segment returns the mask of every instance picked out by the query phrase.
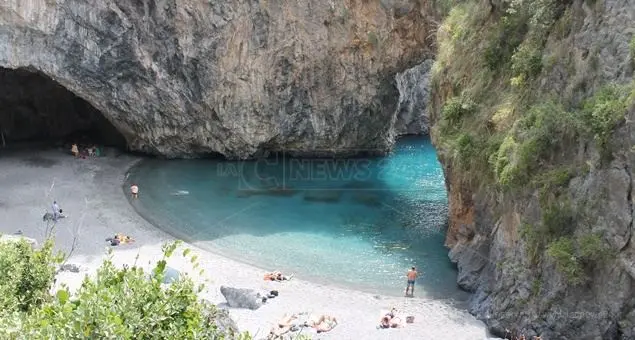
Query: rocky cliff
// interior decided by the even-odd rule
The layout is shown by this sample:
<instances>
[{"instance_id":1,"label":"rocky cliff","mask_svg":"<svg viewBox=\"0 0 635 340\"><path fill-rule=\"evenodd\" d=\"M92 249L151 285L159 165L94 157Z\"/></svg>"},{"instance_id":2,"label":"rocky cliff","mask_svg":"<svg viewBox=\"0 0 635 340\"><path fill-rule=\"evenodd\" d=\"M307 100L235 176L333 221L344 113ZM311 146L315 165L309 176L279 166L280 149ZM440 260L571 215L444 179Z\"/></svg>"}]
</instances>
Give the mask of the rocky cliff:
<instances>
[{"instance_id":1,"label":"rocky cliff","mask_svg":"<svg viewBox=\"0 0 635 340\"><path fill-rule=\"evenodd\" d=\"M314 1L252 0L248 1L162 0L125 1L121 0L11 0L0 3L0 67L38 71L48 76L99 110L124 135L131 149L170 156L183 156L202 153L219 153L231 158L247 158L269 151L286 151L302 155L320 153L337 154L360 149L382 152L390 147L395 134L393 128L399 95L393 76L431 57L433 51L432 10L425 0L342 0Z\"/></svg>"},{"instance_id":2,"label":"rocky cliff","mask_svg":"<svg viewBox=\"0 0 635 340\"><path fill-rule=\"evenodd\" d=\"M635 95L633 73L635 62L635 2L631 0L569 1L541 0L462 1L448 13L438 32L439 53L433 72L431 133L444 167L450 199L450 224L446 240L451 258L459 267L459 285L474 292L470 310L499 334L516 330L528 336L541 335L543 339L635 339L635 246L633 240L633 194Z\"/></svg>"}]
</instances>

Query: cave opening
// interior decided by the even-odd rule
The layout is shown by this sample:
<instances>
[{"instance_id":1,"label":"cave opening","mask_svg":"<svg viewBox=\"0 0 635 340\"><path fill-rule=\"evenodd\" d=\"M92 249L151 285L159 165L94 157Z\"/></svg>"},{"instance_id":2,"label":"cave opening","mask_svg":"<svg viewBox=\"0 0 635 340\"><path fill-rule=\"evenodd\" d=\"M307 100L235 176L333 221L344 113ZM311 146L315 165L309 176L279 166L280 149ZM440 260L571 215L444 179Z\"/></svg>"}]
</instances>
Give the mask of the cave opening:
<instances>
[{"instance_id":1,"label":"cave opening","mask_svg":"<svg viewBox=\"0 0 635 340\"><path fill-rule=\"evenodd\" d=\"M127 143L125 138L110 121L98 110L85 100L79 97L51 78L39 72L26 69L9 69L0 67L0 150L25 147L33 148L62 147L70 150L71 143L76 143L81 147L95 146L112 147L122 150L126 149Z\"/></svg>"}]
</instances>

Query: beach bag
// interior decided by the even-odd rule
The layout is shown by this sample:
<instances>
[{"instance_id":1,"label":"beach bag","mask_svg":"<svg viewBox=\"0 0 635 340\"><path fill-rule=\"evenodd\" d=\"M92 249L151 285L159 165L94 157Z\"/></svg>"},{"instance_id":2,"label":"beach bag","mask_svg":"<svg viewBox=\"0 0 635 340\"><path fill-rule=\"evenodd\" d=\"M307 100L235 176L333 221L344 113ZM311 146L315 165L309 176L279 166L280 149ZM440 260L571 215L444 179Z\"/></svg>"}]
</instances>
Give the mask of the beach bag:
<instances>
[{"instance_id":1,"label":"beach bag","mask_svg":"<svg viewBox=\"0 0 635 340\"><path fill-rule=\"evenodd\" d=\"M411 324L412 323L414 322L414 316L407 316L406 318L406 322Z\"/></svg>"}]
</instances>

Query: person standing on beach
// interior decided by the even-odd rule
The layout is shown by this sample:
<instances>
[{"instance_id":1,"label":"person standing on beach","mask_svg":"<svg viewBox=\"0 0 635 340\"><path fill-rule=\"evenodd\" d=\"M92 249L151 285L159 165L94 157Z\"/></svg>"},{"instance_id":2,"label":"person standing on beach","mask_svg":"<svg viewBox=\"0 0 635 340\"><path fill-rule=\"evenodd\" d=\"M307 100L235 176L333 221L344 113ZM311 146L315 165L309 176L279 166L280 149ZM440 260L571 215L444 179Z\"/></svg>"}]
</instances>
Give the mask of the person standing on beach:
<instances>
[{"instance_id":1,"label":"person standing on beach","mask_svg":"<svg viewBox=\"0 0 635 340\"><path fill-rule=\"evenodd\" d=\"M72 154L77 158L79 155L79 151L78 147L76 143L73 143L71 149Z\"/></svg>"},{"instance_id":2,"label":"person standing on beach","mask_svg":"<svg viewBox=\"0 0 635 340\"><path fill-rule=\"evenodd\" d=\"M54 201L52 205L53 215L53 220L56 221L60 215L60 208L56 201Z\"/></svg>"},{"instance_id":3,"label":"person standing on beach","mask_svg":"<svg viewBox=\"0 0 635 340\"><path fill-rule=\"evenodd\" d=\"M415 281L417 277L417 273L415 267L411 267L411 268L407 273L407 286L405 294L406 296L414 296L414 287ZM410 289L410 295L408 293Z\"/></svg>"},{"instance_id":4,"label":"person standing on beach","mask_svg":"<svg viewBox=\"0 0 635 340\"><path fill-rule=\"evenodd\" d=\"M136 184L132 184L130 188L131 190L132 199L133 198L138 198L138 193L139 189L137 185Z\"/></svg>"}]
</instances>

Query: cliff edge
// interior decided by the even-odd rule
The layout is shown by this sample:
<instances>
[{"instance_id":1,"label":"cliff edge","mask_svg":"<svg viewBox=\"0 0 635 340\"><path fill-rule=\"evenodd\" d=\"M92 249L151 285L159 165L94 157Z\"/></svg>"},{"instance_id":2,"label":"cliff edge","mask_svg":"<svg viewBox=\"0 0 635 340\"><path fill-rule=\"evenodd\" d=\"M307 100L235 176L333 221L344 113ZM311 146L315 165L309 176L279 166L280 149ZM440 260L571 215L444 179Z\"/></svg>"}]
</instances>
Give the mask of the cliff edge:
<instances>
[{"instance_id":1,"label":"cliff edge","mask_svg":"<svg viewBox=\"0 0 635 340\"><path fill-rule=\"evenodd\" d=\"M450 257L459 267L458 284L474 293L470 311L485 321L496 334L504 335L506 330L522 332L527 336L540 335L545 339L635 339L635 246L633 240L633 179L635 134L632 128L635 118L633 74L635 62L635 4L632 0L570 1L541 0L472 0L462 2L450 10L438 32L438 55L433 71L431 112L432 136L444 168L449 192L450 220L446 243L451 248Z\"/></svg>"}]
</instances>

